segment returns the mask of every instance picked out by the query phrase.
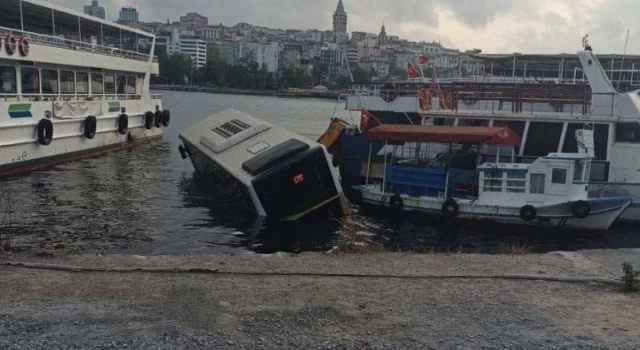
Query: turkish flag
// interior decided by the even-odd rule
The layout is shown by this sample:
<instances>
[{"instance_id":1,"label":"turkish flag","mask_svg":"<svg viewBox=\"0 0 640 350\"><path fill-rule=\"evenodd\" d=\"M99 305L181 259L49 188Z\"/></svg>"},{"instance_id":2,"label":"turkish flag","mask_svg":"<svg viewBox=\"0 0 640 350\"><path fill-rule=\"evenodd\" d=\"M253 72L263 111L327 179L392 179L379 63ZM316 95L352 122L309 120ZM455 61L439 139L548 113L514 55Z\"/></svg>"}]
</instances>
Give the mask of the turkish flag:
<instances>
[{"instance_id":1,"label":"turkish flag","mask_svg":"<svg viewBox=\"0 0 640 350\"><path fill-rule=\"evenodd\" d=\"M370 121L373 117L373 116L370 112L365 109L362 109L361 119L360 130L363 133L367 131Z\"/></svg>"},{"instance_id":2,"label":"turkish flag","mask_svg":"<svg viewBox=\"0 0 640 350\"><path fill-rule=\"evenodd\" d=\"M412 62L408 62L408 73L410 77L415 78L419 75L418 74L417 70L415 66Z\"/></svg>"},{"instance_id":3,"label":"turkish flag","mask_svg":"<svg viewBox=\"0 0 640 350\"><path fill-rule=\"evenodd\" d=\"M420 64L423 65L428 64L429 62L429 57L426 55L422 55L420 58Z\"/></svg>"}]
</instances>

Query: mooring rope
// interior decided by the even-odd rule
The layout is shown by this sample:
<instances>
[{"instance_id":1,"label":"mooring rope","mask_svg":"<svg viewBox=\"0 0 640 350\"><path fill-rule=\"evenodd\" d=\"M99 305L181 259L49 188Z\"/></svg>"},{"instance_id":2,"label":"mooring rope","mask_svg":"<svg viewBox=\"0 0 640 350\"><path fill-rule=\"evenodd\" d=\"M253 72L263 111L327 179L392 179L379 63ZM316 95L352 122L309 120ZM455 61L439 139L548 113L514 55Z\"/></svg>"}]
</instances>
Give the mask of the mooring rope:
<instances>
[{"instance_id":1,"label":"mooring rope","mask_svg":"<svg viewBox=\"0 0 640 350\"><path fill-rule=\"evenodd\" d=\"M208 274L224 276L244 276L305 277L328 278L347 278L380 279L424 280L431 279L487 279L510 280L539 281L580 284L596 283L619 287L625 285L620 281L611 279L597 278L573 277L546 276L511 274L481 275L408 275L380 274L325 273L307 272L277 272L225 271L218 269L187 267L103 267L91 267L47 264L37 263L7 262L0 264L2 266L42 270L70 272L80 273L85 272L118 273L161 273L168 274L175 273L198 274Z\"/></svg>"}]
</instances>

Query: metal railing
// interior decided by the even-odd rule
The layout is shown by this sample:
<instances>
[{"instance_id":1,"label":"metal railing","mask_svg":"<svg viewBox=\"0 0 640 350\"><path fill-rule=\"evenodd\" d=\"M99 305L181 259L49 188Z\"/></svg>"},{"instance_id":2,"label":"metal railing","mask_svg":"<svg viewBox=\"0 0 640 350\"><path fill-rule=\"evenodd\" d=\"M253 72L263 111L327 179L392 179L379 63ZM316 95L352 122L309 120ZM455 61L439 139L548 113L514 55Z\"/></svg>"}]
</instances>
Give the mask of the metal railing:
<instances>
[{"instance_id":1,"label":"metal railing","mask_svg":"<svg viewBox=\"0 0 640 350\"><path fill-rule=\"evenodd\" d=\"M77 51L88 52L104 55L147 62L150 56L151 55L114 47L104 46L92 43L77 41L59 37L12 29L0 26L0 36L5 37L9 34L20 37L25 37L33 44L43 45ZM153 62L157 63L158 59L155 55L153 58Z\"/></svg>"}]
</instances>

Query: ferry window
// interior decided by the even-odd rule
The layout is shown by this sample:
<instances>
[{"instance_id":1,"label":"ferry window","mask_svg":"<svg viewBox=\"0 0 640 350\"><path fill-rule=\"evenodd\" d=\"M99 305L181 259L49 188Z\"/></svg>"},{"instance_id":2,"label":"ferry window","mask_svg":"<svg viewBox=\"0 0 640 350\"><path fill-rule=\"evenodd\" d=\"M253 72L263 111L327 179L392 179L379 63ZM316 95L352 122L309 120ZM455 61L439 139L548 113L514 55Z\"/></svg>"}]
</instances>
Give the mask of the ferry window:
<instances>
[{"instance_id":1,"label":"ferry window","mask_svg":"<svg viewBox=\"0 0 640 350\"><path fill-rule=\"evenodd\" d=\"M114 75L104 75L104 90L106 94L115 94L116 90L115 77Z\"/></svg>"},{"instance_id":2,"label":"ferry window","mask_svg":"<svg viewBox=\"0 0 640 350\"><path fill-rule=\"evenodd\" d=\"M58 72L54 70L42 70L41 75L42 73L42 94L58 94Z\"/></svg>"},{"instance_id":3,"label":"ferry window","mask_svg":"<svg viewBox=\"0 0 640 350\"><path fill-rule=\"evenodd\" d=\"M484 192L502 192L502 188L503 182L502 177L502 173L490 172L485 172L484 183Z\"/></svg>"},{"instance_id":4,"label":"ferry window","mask_svg":"<svg viewBox=\"0 0 640 350\"><path fill-rule=\"evenodd\" d=\"M468 119L460 118L458 121L458 126L489 126L489 120L477 119Z\"/></svg>"},{"instance_id":5,"label":"ferry window","mask_svg":"<svg viewBox=\"0 0 640 350\"><path fill-rule=\"evenodd\" d=\"M0 93L6 93L13 94L17 93L16 73L14 67L0 67Z\"/></svg>"},{"instance_id":6,"label":"ferry window","mask_svg":"<svg viewBox=\"0 0 640 350\"><path fill-rule=\"evenodd\" d=\"M603 124L595 124L594 134L595 154L597 160L607 160L609 131L609 125ZM576 131L585 127L585 125L580 123L570 123L568 126L562 150L563 153L577 153L577 141L575 137Z\"/></svg>"},{"instance_id":7,"label":"ferry window","mask_svg":"<svg viewBox=\"0 0 640 350\"><path fill-rule=\"evenodd\" d=\"M530 177L530 193L533 194L544 194L545 192L545 184L546 178L545 174L531 174Z\"/></svg>"},{"instance_id":8,"label":"ferry window","mask_svg":"<svg viewBox=\"0 0 640 350\"><path fill-rule=\"evenodd\" d=\"M118 75L117 78L117 94L121 94L121 95L125 94L126 80L127 77L122 75Z\"/></svg>"},{"instance_id":9,"label":"ferry window","mask_svg":"<svg viewBox=\"0 0 640 350\"><path fill-rule=\"evenodd\" d=\"M104 94L103 75L101 74L94 74L96 73L92 74L92 86L91 84L92 90L92 94Z\"/></svg>"},{"instance_id":10,"label":"ferry window","mask_svg":"<svg viewBox=\"0 0 640 350\"><path fill-rule=\"evenodd\" d=\"M575 181L582 181L583 177L583 173L584 167L582 162L580 161L576 161L575 164L574 178L572 179Z\"/></svg>"},{"instance_id":11,"label":"ferry window","mask_svg":"<svg viewBox=\"0 0 640 350\"><path fill-rule=\"evenodd\" d=\"M590 181L608 181L609 167L609 162L592 162L590 170L588 168L589 178Z\"/></svg>"},{"instance_id":12,"label":"ferry window","mask_svg":"<svg viewBox=\"0 0 640 350\"><path fill-rule=\"evenodd\" d=\"M552 183L555 184L566 184L567 180L567 170L565 169L560 169L554 168L552 171Z\"/></svg>"},{"instance_id":13,"label":"ferry window","mask_svg":"<svg viewBox=\"0 0 640 350\"><path fill-rule=\"evenodd\" d=\"M129 94L136 94L136 78L132 76L128 76L127 79L126 93Z\"/></svg>"},{"instance_id":14,"label":"ferry window","mask_svg":"<svg viewBox=\"0 0 640 350\"><path fill-rule=\"evenodd\" d=\"M34 68L22 68L21 72L22 94L40 94L40 80L39 71Z\"/></svg>"},{"instance_id":15,"label":"ferry window","mask_svg":"<svg viewBox=\"0 0 640 350\"><path fill-rule=\"evenodd\" d=\"M451 118L434 118L433 123L436 126L453 126L455 123L455 119Z\"/></svg>"},{"instance_id":16,"label":"ferry window","mask_svg":"<svg viewBox=\"0 0 640 350\"><path fill-rule=\"evenodd\" d=\"M640 143L640 123L616 123L616 142L623 142Z\"/></svg>"},{"instance_id":17,"label":"ferry window","mask_svg":"<svg viewBox=\"0 0 640 350\"><path fill-rule=\"evenodd\" d=\"M527 139L525 146L523 156L544 156L558 151L559 144L563 129L563 123L535 122L531 122L529 128Z\"/></svg>"},{"instance_id":18,"label":"ferry window","mask_svg":"<svg viewBox=\"0 0 640 350\"><path fill-rule=\"evenodd\" d=\"M74 72L70 71L61 71L60 74L60 89L62 94L75 94L75 77Z\"/></svg>"},{"instance_id":19,"label":"ferry window","mask_svg":"<svg viewBox=\"0 0 640 350\"><path fill-rule=\"evenodd\" d=\"M526 173L508 173L507 176L508 179L507 184L507 192L512 193L524 193L526 186Z\"/></svg>"},{"instance_id":20,"label":"ferry window","mask_svg":"<svg viewBox=\"0 0 640 350\"><path fill-rule=\"evenodd\" d=\"M80 94L88 94L89 92L89 78L88 73L76 73L76 85L77 93Z\"/></svg>"}]
</instances>

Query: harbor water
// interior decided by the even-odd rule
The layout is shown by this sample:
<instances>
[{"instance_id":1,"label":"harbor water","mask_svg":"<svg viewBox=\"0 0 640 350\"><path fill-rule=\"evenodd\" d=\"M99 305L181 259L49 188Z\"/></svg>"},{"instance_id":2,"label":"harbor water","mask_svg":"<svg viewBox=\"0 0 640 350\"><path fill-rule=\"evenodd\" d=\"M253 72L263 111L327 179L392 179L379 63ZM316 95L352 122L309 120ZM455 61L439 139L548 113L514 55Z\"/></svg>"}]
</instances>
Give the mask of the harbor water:
<instances>
[{"instance_id":1,"label":"harbor water","mask_svg":"<svg viewBox=\"0 0 640 350\"><path fill-rule=\"evenodd\" d=\"M100 157L59 165L53 168L2 181L0 190L9 201L13 214L14 249L62 249L81 252L91 250L137 254L161 254L227 252L326 251L340 243L340 224L337 219L316 214L297 223L276 223L257 218L235 206L232 198L216 196L213 179L195 180L190 162L181 158L177 149L179 131L214 113L229 108L236 108L315 140L324 132L333 116L352 122L359 122L359 115L344 110L344 105L328 100L302 99L176 92L163 92L164 107L172 111L172 124L165 132L163 140L133 149L111 153ZM620 225L605 233L546 231L488 225L484 223L448 223L416 217L391 218L371 213L361 213L354 207L359 228L356 234L389 250L500 253L517 250L538 252L600 248L640 247L640 232L632 226Z\"/></svg>"}]
</instances>

